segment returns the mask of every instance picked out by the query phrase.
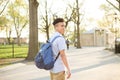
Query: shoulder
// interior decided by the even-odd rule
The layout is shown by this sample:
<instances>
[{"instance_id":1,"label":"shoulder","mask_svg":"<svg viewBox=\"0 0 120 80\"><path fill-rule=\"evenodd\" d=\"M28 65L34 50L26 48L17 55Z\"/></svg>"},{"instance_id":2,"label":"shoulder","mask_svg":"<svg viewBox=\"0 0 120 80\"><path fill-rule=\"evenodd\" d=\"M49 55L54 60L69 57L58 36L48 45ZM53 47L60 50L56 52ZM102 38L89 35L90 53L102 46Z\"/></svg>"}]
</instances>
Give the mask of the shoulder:
<instances>
[{"instance_id":1,"label":"shoulder","mask_svg":"<svg viewBox=\"0 0 120 80\"><path fill-rule=\"evenodd\" d=\"M61 36L57 38L56 41L63 42L65 42L65 38L62 36Z\"/></svg>"},{"instance_id":2,"label":"shoulder","mask_svg":"<svg viewBox=\"0 0 120 80\"><path fill-rule=\"evenodd\" d=\"M55 40L55 42L57 41L58 43L59 41L65 41L65 38L61 34L57 32L53 34L53 36L50 38L50 43L52 40L54 40L55 37L57 37ZM58 36L58 37L57 36Z\"/></svg>"}]
</instances>

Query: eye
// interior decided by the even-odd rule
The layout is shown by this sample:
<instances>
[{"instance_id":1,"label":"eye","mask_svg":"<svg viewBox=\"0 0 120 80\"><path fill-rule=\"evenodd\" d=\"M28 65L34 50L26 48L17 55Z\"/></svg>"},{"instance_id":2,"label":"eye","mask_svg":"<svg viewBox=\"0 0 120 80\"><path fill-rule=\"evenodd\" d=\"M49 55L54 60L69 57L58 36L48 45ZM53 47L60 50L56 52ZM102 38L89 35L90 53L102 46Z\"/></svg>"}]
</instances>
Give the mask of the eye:
<instances>
[{"instance_id":1,"label":"eye","mask_svg":"<svg viewBox=\"0 0 120 80\"><path fill-rule=\"evenodd\" d=\"M60 26L64 27L66 26L62 25Z\"/></svg>"}]
</instances>

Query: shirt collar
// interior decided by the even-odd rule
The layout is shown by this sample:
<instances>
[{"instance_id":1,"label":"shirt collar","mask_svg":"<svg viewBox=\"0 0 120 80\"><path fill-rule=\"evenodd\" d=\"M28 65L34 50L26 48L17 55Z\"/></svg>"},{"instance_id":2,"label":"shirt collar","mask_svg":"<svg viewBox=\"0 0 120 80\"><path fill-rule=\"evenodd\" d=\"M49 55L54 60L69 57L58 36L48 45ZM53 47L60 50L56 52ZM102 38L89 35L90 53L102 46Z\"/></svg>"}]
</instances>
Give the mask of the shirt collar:
<instances>
[{"instance_id":1,"label":"shirt collar","mask_svg":"<svg viewBox=\"0 0 120 80\"><path fill-rule=\"evenodd\" d=\"M58 32L55 32L56 35L62 36L63 35Z\"/></svg>"}]
</instances>

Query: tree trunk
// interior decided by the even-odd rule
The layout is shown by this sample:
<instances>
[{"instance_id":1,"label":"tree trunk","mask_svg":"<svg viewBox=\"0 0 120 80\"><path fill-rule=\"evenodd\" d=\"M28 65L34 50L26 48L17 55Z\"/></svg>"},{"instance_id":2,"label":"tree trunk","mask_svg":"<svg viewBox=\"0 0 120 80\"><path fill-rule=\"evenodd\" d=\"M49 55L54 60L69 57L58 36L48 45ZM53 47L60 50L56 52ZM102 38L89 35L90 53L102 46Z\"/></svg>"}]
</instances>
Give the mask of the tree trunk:
<instances>
[{"instance_id":1,"label":"tree trunk","mask_svg":"<svg viewBox=\"0 0 120 80\"><path fill-rule=\"evenodd\" d=\"M48 23L49 25L48 20L48 13L47 9L48 3L47 5L47 0L46 1L45 5L46 11L45 9L46 17L45 15L46 19L45 21L46 23L46 32L47 40L49 40L49 27Z\"/></svg>"},{"instance_id":2,"label":"tree trunk","mask_svg":"<svg viewBox=\"0 0 120 80\"><path fill-rule=\"evenodd\" d=\"M26 59L29 60L33 60L35 56L38 51L38 23L37 14L37 10L39 3L38 4L37 0L29 0L29 22L30 26L29 33L29 45L28 54Z\"/></svg>"},{"instance_id":3,"label":"tree trunk","mask_svg":"<svg viewBox=\"0 0 120 80\"><path fill-rule=\"evenodd\" d=\"M8 44L11 44L11 28L9 32L7 32L7 27L6 29L6 33Z\"/></svg>"},{"instance_id":4,"label":"tree trunk","mask_svg":"<svg viewBox=\"0 0 120 80\"><path fill-rule=\"evenodd\" d=\"M76 42L76 36L77 38L76 33L76 25L74 23L74 47L77 47Z\"/></svg>"},{"instance_id":5,"label":"tree trunk","mask_svg":"<svg viewBox=\"0 0 120 80\"><path fill-rule=\"evenodd\" d=\"M5 5L4 5L2 10L0 11L0 15L3 13L8 4L10 0L8 0Z\"/></svg>"},{"instance_id":6,"label":"tree trunk","mask_svg":"<svg viewBox=\"0 0 120 80\"><path fill-rule=\"evenodd\" d=\"M10 37L7 37L8 44L11 44Z\"/></svg>"},{"instance_id":7,"label":"tree trunk","mask_svg":"<svg viewBox=\"0 0 120 80\"><path fill-rule=\"evenodd\" d=\"M119 6L114 5L111 1L107 0L106 0L107 2L120 12L120 0L116 0L119 5Z\"/></svg>"},{"instance_id":8,"label":"tree trunk","mask_svg":"<svg viewBox=\"0 0 120 80\"><path fill-rule=\"evenodd\" d=\"M20 37L18 34L17 38L17 42L18 46L21 46Z\"/></svg>"},{"instance_id":9,"label":"tree trunk","mask_svg":"<svg viewBox=\"0 0 120 80\"><path fill-rule=\"evenodd\" d=\"M77 23L77 48L81 48L81 45L80 45L80 30L79 30L79 24ZM78 21L77 21L78 22Z\"/></svg>"},{"instance_id":10,"label":"tree trunk","mask_svg":"<svg viewBox=\"0 0 120 80\"><path fill-rule=\"evenodd\" d=\"M47 40L49 40L49 28L48 26L46 30Z\"/></svg>"},{"instance_id":11,"label":"tree trunk","mask_svg":"<svg viewBox=\"0 0 120 80\"><path fill-rule=\"evenodd\" d=\"M76 4L77 12L77 16L78 14L77 21L77 48L81 48L80 39L80 27L79 29L80 22L79 9L79 4L78 0L76 0L77 6Z\"/></svg>"}]
</instances>

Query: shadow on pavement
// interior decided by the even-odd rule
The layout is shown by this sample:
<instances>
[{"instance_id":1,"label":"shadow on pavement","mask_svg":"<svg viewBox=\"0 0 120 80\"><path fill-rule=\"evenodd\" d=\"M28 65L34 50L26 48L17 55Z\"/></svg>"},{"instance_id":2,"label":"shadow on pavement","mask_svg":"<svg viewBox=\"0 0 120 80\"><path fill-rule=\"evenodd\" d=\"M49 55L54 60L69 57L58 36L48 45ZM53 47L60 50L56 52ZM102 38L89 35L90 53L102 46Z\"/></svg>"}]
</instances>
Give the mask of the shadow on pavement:
<instances>
[{"instance_id":1,"label":"shadow on pavement","mask_svg":"<svg viewBox=\"0 0 120 80\"><path fill-rule=\"evenodd\" d=\"M119 61L120 61L119 59L118 61L115 57L107 60L105 60L97 64L88 66L86 67L75 69L72 70L72 73L75 73L83 71L92 69L103 66L108 64L119 63L120 63Z\"/></svg>"}]
</instances>

